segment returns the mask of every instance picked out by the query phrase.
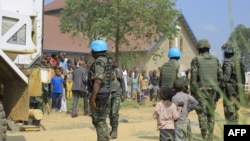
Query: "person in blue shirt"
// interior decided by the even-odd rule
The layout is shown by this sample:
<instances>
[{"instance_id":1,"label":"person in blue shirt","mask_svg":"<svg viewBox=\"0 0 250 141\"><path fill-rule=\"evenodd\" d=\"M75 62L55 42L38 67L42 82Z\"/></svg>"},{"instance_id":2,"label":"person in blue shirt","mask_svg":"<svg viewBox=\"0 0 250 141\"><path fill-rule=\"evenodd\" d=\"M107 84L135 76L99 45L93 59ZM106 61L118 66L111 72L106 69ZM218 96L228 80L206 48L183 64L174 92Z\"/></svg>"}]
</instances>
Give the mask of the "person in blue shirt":
<instances>
[{"instance_id":1,"label":"person in blue shirt","mask_svg":"<svg viewBox=\"0 0 250 141\"><path fill-rule=\"evenodd\" d=\"M61 71L59 68L56 68L55 71L55 76L51 78L51 82L52 98L52 107L53 111L57 110L55 109L60 110L61 106L61 102L63 91L63 87L64 79L62 78Z\"/></svg>"},{"instance_id":2,"label":"person in blue shirt","mask_svg":"<svg viewBox=\"0 0 250 141\"><path fill-rule=\"evenodd\" d=\"M141 99L139 98L143 95L140 89L139 88L139 82L138 75L139 74L135 73L133 78L132 81L132 87L134 96L133 97L134 100L137 100L138 103L141 104Z\"/></svg>"}]
</instances>

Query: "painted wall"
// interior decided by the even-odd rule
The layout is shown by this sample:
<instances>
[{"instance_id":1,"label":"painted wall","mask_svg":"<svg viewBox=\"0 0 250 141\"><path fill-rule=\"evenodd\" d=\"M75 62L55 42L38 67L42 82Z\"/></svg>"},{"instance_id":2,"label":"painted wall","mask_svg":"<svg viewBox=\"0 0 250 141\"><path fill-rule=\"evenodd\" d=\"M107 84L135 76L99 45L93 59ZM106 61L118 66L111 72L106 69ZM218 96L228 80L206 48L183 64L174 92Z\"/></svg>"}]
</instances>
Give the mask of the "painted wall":
<instances>
[{"instance_id":1,"label":"painted wall","mask_svg":"<svg viewBox=\"0 0 250 141\"><path fill-rule=\"evenodd\" d=\"M137 53L136 57L133 57L137 59L135 59L129 63L128 68L132 68L131 69L135 66L137 66L141 72L142 69L144 69L148 72L147 73L151 70L158 70L158 68L162 66L164 63L168 61L167 53L169 49L169 46L171 46L170 40L166 37L165 37L150 51L147 52ZM184 26L180 26L182 27L179 33L178 40L178 44L179 48L181 43L182 44L182 48L181 46L182 52L182 56L180 60L180 64L181 62L187 70L188 69L190 68L191 61L194 57L198 55L198 51L196 50L196 46L194 42L189 36L190 36L187 31L187 30ZM175 42L173 41L172 40L173 47ZM182 37L182 42L181 40Z\"/></svg>"},{"instance_id":2,"label":"painted wall","mask_svg":"<svg viewBox=\"0 0 250 141\"><path fill-rule=\"evenodd\" d=\"M190 68L191 62L194 57L198 55L198 52L196 46L191 40L191 38L189 38L189 36L186 31L185 28L182 28L180 34L181 37L182 35L183 42L182 53L183 51L180 61L187 69Z\"/></svg>"}]
</instances>

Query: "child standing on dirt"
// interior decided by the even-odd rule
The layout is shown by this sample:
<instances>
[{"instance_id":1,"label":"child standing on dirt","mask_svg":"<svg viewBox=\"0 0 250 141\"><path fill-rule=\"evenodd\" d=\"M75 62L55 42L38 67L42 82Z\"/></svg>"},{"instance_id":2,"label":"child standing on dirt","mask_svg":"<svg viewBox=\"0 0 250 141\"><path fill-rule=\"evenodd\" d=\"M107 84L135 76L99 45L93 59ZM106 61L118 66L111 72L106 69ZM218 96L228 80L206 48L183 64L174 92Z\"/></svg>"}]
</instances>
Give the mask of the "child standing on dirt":
<instances>
[{"instance_id":1,"label":"child standing on dirt","mask_svg":"<svg viewBox=\"0 0 250 141\"><path fill-rule=\"evenodd\" d=\"M186 140L191 141L191 133L190 122L188 118L188 113L195 109L198 104L198 101L191 96L191 95L184 93L185 87L184 81L182 78L178 78L180 79L175 80L173 85L173 89L175 94L172 99L172 102L176 104L177 106L181 106L182 108L180 115L176 121L175 122L175 141L182 141ZM182 103L184 104L179 104Z\"/></svg>"},{"instance_id":2,"label":"child standing on dirt","mask_svg":"<svg viewBox=\"0 0 250 141\"><path fill-rule=\"evenodd\" d=\"M153 118L156 119L157 119L157 127L160 132L160 141L174 141L175 135L175 131L174 120L176 120L179 116L179 111L182 109L177 109L177 106L173 103L171 102L174 95L172 88L168 87L162 87L160 90L160 100L156 105L155 110L153 114Z\"/></svg>"},{"instance_id":3,"label":"child standing on dirt","mask_svg":"<svg viewBox=\"0 0 250 141\"><path fill-rule=\"evenodd\" d=\"M55 74L55 76L51 78L51 82L52 98L52 111L53 111L57 110L55 109L60 110L61 106L61 103L63 91L64 80L61 75L62 75L61 72L60 68L56 68L55 71L56 76Z\"/></svg>"}]
</instances>

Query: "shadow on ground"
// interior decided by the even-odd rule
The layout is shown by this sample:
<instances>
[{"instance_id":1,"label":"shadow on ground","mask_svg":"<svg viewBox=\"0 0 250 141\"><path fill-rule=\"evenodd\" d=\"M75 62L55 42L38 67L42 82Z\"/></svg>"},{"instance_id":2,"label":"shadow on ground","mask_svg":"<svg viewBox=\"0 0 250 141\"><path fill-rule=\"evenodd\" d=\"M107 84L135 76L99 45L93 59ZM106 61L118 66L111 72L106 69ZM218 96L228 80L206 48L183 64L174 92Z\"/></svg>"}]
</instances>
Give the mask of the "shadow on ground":
<instances>
[{"instance_id":1,"label":"shadow on ground","mask_svg":"<svg viewBox=\"0 0 250 141\"><path fill-rule=\"evenodd\" d=\"M136 137L139 138L147 140L148 139L149 140L150 138L150 140L154 139L159 140L159 136L150 136L144 135L146 136L140 136Z\"/></svg>"},{"instance_id":2,"label":"shadow on ground","mask_svg":"<svg viewBox=\"0 0 250 141\"><path fill-rule=\"evenodd\" d=\"M7 135L7 141L26 141L25 137L23 136L14 136L8 137Z\"/></svg>"},{"instance_id":3,"label":"shadow on ground","mask_svg":"<svg viewBox=\"0 0 250 141\"><path fill-rule=\"evenodd\" d=\"M191 141L202 141L202 137L200 133L194 133L192 134L192 138L193 140ZM223 141L223 139L219 137L214 135L213 138L214 141Z\"/></svg>"}]
</instances>

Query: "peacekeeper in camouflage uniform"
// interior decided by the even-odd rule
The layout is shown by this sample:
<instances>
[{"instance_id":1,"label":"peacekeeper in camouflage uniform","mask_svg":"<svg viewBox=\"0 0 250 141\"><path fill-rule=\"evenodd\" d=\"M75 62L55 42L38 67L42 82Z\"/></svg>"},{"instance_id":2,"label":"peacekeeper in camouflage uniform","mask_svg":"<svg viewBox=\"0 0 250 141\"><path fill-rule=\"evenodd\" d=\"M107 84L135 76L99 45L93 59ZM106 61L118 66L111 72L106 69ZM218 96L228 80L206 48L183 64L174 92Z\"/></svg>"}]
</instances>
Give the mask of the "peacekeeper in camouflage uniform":
<instances>
[{"instance_id":1,"label":"peacekeeper in camouflage uniform","mask_svg":"<svg viewBox=\"0 0 250 141\"><path fill-rule=\"evenodd\" d=\"M159 86L162 87L172 87L174 82L177 78L182 78L186 85L187 83L186 75L186 71L183 65L178 62L181 56L181 52L179 48L175 47L171 47L168 52L168 57L170 60L162 65L160 72L160 79Z\"/></svg>"},{"instance_id":2,"label":"peacekeeper in camouflage uniform","mask_svg":"<svg viewBox=\"0 0 250 141\"><path fill-rule=\"evenodd\" d=\"M236 100L239 100L239 92L238 85L239 81L237 80L236 67L236 63L238 63L234 57L234 53L236 46L235 46L230 42L227 43L222 46L222 47L224 54L224 59L222 67L224 77L221 87L224 93L225 97L223 97L224 114L226 119L227 124L237 124L239 120L239 117L238 112L239 108L235 103Z\"/></svg>"},{"instance_id":3,"label":"peacekeeper in camouflage uniform","mask_svg":"<svg viewBox=\"0 0 250 141\"><path fill-rule=\"evenodd\" d=\"M111 72L111 65L110 65L107 57L107 53L108 47L106 42L102 40L96 40L91 43L92 55L95 59L95 60L90 68L88 76L88 84L89 92L91 93L90 102L91 112L92 122L95 128L96 128L97 136L97 141L109 141L108 128L106 120L107 116L109 112L110 102L110 94Z\"/></svg>"},{"instance_id":4,"label":"peacekeeper in camouflage uniform","mask_svg":"<svg viewBox=\"0 0 250 141\"><path fill-rule=\"evenodd\" d=\"M181 55L181 51L176 47L171 47L168 52L168 57L170 60L162 65L160 72L160 77L159 86L162 87L172 87L174 82L177 78L179 76L177 76L179 71L180 63L177 61L180 59Z\"/></svg>"},{"instance_id":5,"label":"peacekeeper in camouflage uniform","mask_svg":"<svg viewBox=\"0 0 250 141\"><path fill-rule=\"evenodd\" d=\"M217 92L216 88L218 88L217 84L222 80L223 76L221 67L219 62L217 58L209 54L210 45L207 39L202 39L198 41L198 46L199 55L196 57L192 59L191 66L191 76L190 80L191 94L196 98L199 103L199 104L196 109L196 114L197 112L202 138L206 141L212 141L213 139L214 119L214 112L216 107L215 105L219 98L219 94Z\"/></svg>"},{"instance_id":6,"label":"peacekeeper in camouflage uniform","mask_svg":"<svg viewBox=\"0 0 250 141\"><path fill-rule=\"evenodd\" d=\"M110 138L113 139L117 138L117 136L118 132L117 132L119 120L119 112L121 100L123 101L125 97L125 83L124 83L122 70L119 68L118 67L117 63L111 58L109 58L109 62L111 63L112 67L112 71L111 92L111 96L110 111L109 115L110 123L112 130L110 133Z\"/></svg>"}]
</instances>

